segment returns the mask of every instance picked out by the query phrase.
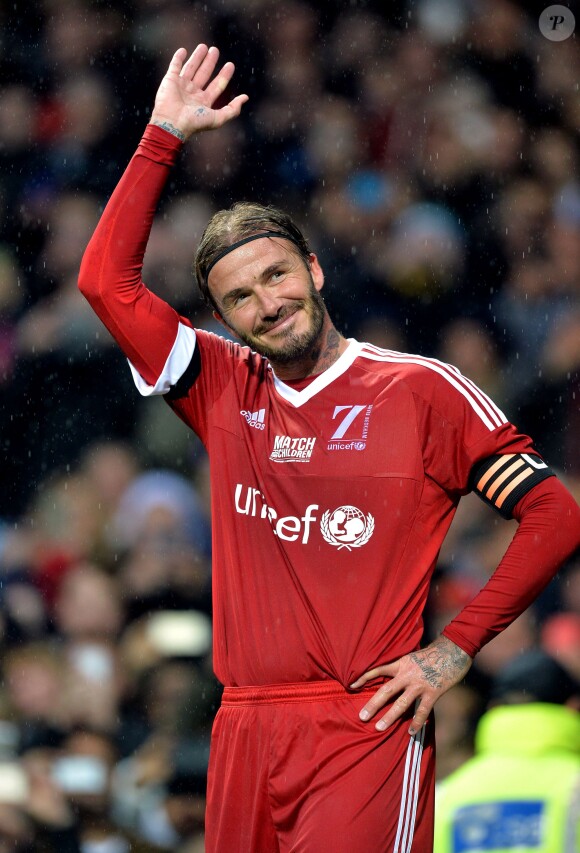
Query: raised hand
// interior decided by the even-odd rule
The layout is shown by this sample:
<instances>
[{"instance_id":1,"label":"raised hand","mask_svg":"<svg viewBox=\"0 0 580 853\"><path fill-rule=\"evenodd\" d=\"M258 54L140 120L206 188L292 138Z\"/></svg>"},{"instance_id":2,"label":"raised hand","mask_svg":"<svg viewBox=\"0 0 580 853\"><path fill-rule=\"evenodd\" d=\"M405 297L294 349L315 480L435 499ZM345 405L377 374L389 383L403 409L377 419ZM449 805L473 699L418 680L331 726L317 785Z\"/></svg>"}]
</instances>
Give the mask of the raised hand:
<instances>
[{"instance_id":1,"label":"raised hand","mask_svg":"<svg viewBox=\"0 0 580 853\"><path fill-rule=\"evenodd\" d=\"M360 712L360 718L364 721L370 720L386 703L393 703L387 712L375 724L378 730L385 730L419 700L414 710L414 714L409 730L410 734L415 734L426 721L435 703L440 696L464 678L471 666L473 660L464 651L444 636L440 636L425 648L409 654L390 664L377 667L365 673L350 686L355 689L361 688L367 682L381 676L387 676L391 679L380 687Z\"/></svg>"},{"instance_id":2,"label":"raised hand","mask_svg":"<svg viewBox=\"0 0 580 853\"><path fill-rule=\"evenodd\" d=\"M228 61L214 77L219 54L218 48L199 44L187 60L187 51L183 48L178 49L170 62L168 70L159 87L150 122L168 130L183 140L195 133L220 127L240 114L242 105L248 100L248 96L244 94L236 96L227 104L219 109L212 108L216 101L226 88L234 73L234 64Z\"/></svg>"}]
</instances>

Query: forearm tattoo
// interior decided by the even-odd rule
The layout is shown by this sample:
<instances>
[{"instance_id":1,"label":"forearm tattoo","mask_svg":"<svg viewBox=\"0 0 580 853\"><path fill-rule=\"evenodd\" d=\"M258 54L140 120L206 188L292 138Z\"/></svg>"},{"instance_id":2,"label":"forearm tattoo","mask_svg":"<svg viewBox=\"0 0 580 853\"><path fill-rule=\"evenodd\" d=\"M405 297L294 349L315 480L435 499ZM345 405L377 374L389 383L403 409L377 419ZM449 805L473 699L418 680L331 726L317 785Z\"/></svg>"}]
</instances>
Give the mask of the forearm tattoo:
<instances>
[{"instance_id":1,"label":"forearm tattoo","mask_svg":"<svg viewBox=\"0 0 580 853\"><path fill-rule=\"evenodd\" d=\"M181 142L185 142L185 134L173 125L167 121L159 122L155 120L151 120L151 124L155 125L165 130L173 135L178 138Z\"/></svg>"},{"instance_id":2,"label":"forearm tattoo","mask_svg":"<svg viewBox=\"0 0 580 853\"><path fill-rule=\"evenodd\" d=\"M427 682L433 687L437 689L458 681L469 669L471 662L469 655L445 637L438 637L430 646L420 651L412 653L410 657L422 671Z\"/></svg>"}]
</instances>

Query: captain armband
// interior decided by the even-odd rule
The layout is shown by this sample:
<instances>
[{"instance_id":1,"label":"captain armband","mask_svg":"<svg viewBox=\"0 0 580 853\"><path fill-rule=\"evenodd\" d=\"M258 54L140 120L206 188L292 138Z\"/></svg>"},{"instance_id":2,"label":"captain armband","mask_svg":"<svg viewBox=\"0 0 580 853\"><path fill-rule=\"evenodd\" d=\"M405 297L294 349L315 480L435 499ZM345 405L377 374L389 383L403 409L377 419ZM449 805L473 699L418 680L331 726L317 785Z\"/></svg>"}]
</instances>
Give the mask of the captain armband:
<instances>
[{"instance_id":1,"label":"captain armband","mask_svg":"<svg viewBox=\"0 0 580 853\"><path fill-rule=\"evenodd\" d=\"M469 486L483 501L491 506L505 518L510 520L515 505L534 486L555 474L539 456L523 453L512 453L503 455L494 455L476 464L472 469L469 480Z\"/></svg>"}]
</instances>

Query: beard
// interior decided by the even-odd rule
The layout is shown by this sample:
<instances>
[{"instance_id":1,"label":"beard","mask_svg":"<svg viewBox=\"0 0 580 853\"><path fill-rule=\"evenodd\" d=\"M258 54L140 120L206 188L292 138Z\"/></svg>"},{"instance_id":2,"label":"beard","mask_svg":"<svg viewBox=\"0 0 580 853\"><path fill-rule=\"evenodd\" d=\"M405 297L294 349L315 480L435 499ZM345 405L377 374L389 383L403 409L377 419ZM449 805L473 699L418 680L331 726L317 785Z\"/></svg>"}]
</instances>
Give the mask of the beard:
<instances>
[{"instance_id":1,"label":"beard","mask_svg":"<svg viewBox=\"0 0 580 853\"><path fill-rule=\"evenodd\" d=\"M285 365L301 360L309 356L318 344L324 323L326 308L323 300L311 278L308 296L303 300L296 300L293 305L287 307L279 312L278 316L268 324L264 323L257 327L252 334L242 333L232 327L237 336L247 345L274 364ZM309 318L308 327L304 332L297 334L291 329L280 331L279 338L280 343L276 346L263 342L260 336L268 331L271 327L295 313L298 310L304 310Z\"/></svg>"}]
</instances>

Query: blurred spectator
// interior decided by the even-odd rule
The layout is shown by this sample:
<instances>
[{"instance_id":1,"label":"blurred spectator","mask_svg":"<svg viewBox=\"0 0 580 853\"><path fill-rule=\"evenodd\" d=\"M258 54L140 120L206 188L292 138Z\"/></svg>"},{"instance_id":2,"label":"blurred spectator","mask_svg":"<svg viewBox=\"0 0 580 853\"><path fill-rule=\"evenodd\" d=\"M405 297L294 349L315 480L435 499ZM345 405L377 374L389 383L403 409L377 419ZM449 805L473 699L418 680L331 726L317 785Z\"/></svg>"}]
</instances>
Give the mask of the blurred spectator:
<instances>
[{"instance_id":1,"label":"blurred spectator","mask_svg":"<svg viewBox=\"0 0 580 853\"><path fill-rule=\"evenodd\" d=\"M0 793L0 848L1 852L32 853L38 849L50 853L81 853L80 845L73 811L51 777L51 765L50 750L34 750L20 763L5 763L1 766L2 786Z\"/></svg>"},{"instance_id":2,"label":"blurred spectator","mask_svg":"<svg viewBox=\"0 0 580 853\"><path fill-rule=\"evenodd\" d=\"M18 728L18 749L23 751L34 746L57 746L71 722L66 700L68 695L66 689L68 674L68 668L64 657L57 649L42 643L30 643L17 648L4 655L3 666L3 679L6 686L8 705Z\"/></svg>"},{"instance_id":3,"label":"blurred spectator","mask_svg":"<svg viewBox=\"0 0 580 853\"><path fill-rule=\"evenodd\" d=\"M518 656L499 670L493 684L491 705L477 726L475 756L439 784L436 795L435 852L490 850L564 850L571 844L574 848L580 827L580 818L576 807L578 779L580 774L580 683L544 652L535 649Z\"/></svg>"},{"instance_id":4,"label":"blurred spectator","mask_svg":"<svg viewBox=\"0 0 580 853\"><path fill-rule=\"evenodd\" d=\"M567 669L580 681L580 612L561 612L547 618L542 628L541 637L541 646Z\"/></svg>"},{"instance_id":5,"label":"blurred spectator","mask_svg":"<svg viewBox=\"0 0 580 853\"><path fill-rule=\"evenodd\" d=\"M80 729L72 731L64 741L52 765L51 774L56 786L62 793L75 818L76 828L81 853L94 853L101 850L113 850L122 853L152 853L160 848L156 845L150 845L133 836L131 832L117 825L113 816L112 783L117 756L114 744L110 738L96 730Z\"/></svg>"},{"instance_id":6,"label":"blurred spectator","mask_svg":"<svg viewBox=\"0 0 580 853\"><path fill-rule=\"evenodd\" d=\"M476 724L483 710L481 694L476 687L461 683L448 691L441 699L434 710L437 735L437 779L444 779L456 770L472 757Z\"/></svg>"},{"instance_id":7,"label":"blurred spectator","mask_svg":"<svg viewBox=\"0 0 580 853\"><path fill-rule=\"evenodd\" d=\"M133 827L133 832L143 839L164 849L181 850L184 842L200 844L202 849L208 760L209 756L209 739L201 740L188 739L178 740L157 738L147 743L130 758L118 765L116 773L117 807L117 817L121 824Z\"/></svg>"},{"instance_id":8,"label":"blurred spectator","mask_svg":"<svg viewBox=\"0 0 580 853\"><path fill-rule=\"evenodd\" d=\"M456 318L442 328L439 357L443 361L454 365L488 395L500 406L504 405L508 396L503 375L499 367L499 358L495 343L490 333L482 323L472 318Z\"/></svg>"}]
</instances>

